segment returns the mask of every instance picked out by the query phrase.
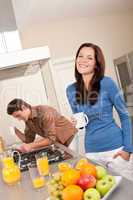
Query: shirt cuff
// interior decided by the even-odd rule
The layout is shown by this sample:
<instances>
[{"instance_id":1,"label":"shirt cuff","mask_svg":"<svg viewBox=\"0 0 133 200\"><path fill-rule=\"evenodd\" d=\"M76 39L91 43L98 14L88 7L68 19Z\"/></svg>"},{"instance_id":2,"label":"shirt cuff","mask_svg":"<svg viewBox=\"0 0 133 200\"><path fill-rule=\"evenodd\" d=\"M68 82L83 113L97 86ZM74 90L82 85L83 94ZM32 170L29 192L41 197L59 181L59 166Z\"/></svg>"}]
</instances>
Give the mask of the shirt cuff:
<instances>
[{"instance_id":1,"label":"shirt cuff","mask_svg":"<svg viewBox=\"0 0 133 200\"><path fill-rule=\"evenodd\" d=\"M124 146L126 147L123 147L123 151L125 151L129 153L133 153L133 146L128 147Z\"/></svg>"}]
</instances>

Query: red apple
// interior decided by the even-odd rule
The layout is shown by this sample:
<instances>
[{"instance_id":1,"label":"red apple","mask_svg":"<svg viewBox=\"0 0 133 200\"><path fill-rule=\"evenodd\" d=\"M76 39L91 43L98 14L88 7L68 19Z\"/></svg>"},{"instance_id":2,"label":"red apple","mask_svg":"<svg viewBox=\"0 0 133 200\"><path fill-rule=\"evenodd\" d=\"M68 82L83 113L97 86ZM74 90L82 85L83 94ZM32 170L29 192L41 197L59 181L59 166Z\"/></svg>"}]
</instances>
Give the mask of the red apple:
<instances>
[{"instance_id":1,"label":"red apple","mask_svg":"<svg viewBox=\"0 0 133 200\"><path fill-rule=\"evenodd\" d=\"M96 183L96 178L95 177L91 175L85 174L86 175L81 175L77 182L77 186L78 184L83 190L87 190L86 189L95 187Z\"/></svg>"}]
</instances>

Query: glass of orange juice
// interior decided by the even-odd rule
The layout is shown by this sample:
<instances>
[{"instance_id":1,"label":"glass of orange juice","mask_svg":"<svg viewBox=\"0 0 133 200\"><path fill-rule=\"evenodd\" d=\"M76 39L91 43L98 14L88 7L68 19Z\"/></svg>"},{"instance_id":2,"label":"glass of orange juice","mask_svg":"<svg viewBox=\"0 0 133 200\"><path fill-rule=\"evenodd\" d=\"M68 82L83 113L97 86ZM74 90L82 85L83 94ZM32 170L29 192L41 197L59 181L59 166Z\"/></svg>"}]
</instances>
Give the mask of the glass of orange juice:
<instances>
[{"instance_id":1,"label":"glass of orange juice","mask_svg":"<svg viewBox=\"0 0 133 200\"><path fill-rule=\"evenodd\" d=\"M41 152L43 153L39 153L35 155L36 157L37 168L39 172L40 175L45 176L49 175L49 164L47 154L46 152Z\"/></svg>"},{"instance_id":2,"label":"glass of orange juice","mask_svg":"<svg viewBox=\"0 0 133 200\"><path fill-rule=\"evenodd\" d=\"M32 184L35 189L37 189L41 188L45 186L45 181L44 177L40 175L36 167L35 163L30 163L28 166L31 180L32 182Z\"/></svg>"}]
</instances>

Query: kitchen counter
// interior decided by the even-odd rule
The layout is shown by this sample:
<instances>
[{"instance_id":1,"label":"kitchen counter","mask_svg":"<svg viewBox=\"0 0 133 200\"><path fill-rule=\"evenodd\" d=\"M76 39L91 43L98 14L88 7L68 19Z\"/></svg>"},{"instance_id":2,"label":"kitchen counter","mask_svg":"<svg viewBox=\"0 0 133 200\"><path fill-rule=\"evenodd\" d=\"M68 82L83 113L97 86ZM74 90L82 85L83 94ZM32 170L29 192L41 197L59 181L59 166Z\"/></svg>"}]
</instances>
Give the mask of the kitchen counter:
<instances>
[{"instance_id":1,"label":"kitchen counter","mask_svg":"<svg viewBox=\"0 0 133 200\"><path fill-rule=\"evenodd\" d=\"M32 183L28 172L23 172L22 174L22 178L21 182L13 186L9 186L7 185L3 182L1 176L0 179L0 199L9 200L47 200L45 199L49 196L48 195L46 188L42 188L38 190L36 190L32 187Z\"/></svg>"},{"instance_id":2,"label":"kitchen counter","mask_svg":"<svg viewBox=\"0 0 133 200\"><path fill-rule=\"evenodd\" d=\"M48 196L47 187L42 188L37 190L32 187L32 184L28 171L24 172L22 172L22 178L21 182L13 186L9 186L5 184L2 180L1 173L0 174L0 199L9 200L46 200ZM109 200L131 200L133 196L133 182L130 181L124 178L123 177L122 181L116 190L109 196ZM55 172L57 169L57 164L51 164L50 167L51 172ZM76 157L68 161L71 163L75 163L77 159ZM79 157L81 157L80 155Z\"/></svg>"}]
</instances>

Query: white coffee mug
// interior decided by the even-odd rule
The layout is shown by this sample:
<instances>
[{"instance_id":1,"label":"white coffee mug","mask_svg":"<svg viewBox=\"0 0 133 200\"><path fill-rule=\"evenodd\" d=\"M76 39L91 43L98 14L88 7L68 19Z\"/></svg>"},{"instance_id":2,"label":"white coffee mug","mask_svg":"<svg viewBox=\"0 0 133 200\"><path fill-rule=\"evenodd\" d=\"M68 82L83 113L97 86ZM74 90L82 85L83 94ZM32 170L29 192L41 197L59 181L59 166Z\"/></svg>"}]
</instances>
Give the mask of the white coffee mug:
<instances>
[{"instance_id":1,"label":"white coffee mug","mask_svg":"<svg viewBox=\"0 0 133 200\"><path fill-rule=\"evenodd\" d=\"M85 112L81 112L73 114L73 118L76 120L76 128L82 128L86 126L87 126L88 122L89 122L88 118L86 114L83 113Z\"/></svg>"}]
</instances>

